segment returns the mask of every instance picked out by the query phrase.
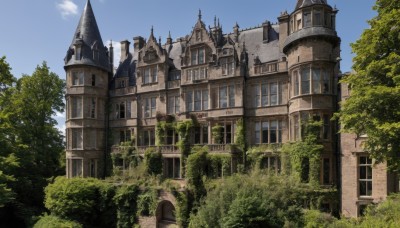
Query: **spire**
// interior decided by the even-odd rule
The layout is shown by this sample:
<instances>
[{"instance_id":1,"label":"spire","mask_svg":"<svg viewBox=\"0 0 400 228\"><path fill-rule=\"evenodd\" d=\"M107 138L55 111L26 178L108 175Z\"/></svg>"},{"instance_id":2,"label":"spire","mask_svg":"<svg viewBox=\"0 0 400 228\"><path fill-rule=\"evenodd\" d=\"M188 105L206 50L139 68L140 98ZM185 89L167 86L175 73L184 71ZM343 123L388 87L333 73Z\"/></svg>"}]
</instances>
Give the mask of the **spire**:
<instances>
[{"instance_id":1,"label":"spire","mask_svg":"<svg viewBox=\"0 0 400 228\"><path fill-rule=\"evenodd\" d=\"M107 49L104 45L100 33L93 11L90 0L87 1L80 19L73 37L73 39L69 50L73 50L77 44L80 45L81 51L81 58L75 59L71 61L72 55L67 55L66 59L66 65L79 64L84 64L91 65L103 68L109 70L109 63L107 53ZM94 47L98 48L98 58L94 59L93 50Z\"/></svg>"},{"instance_id":2,"label":"spire","mask_svg":"<svg viewBox=\"0 0 400 228\"><path fill-rule=\"evenodd\" d=\"M154 33L153 24L151 27L151 32L150 36L154 36L154 35L153 31Z\"/></svg>"},{"instance_id":3,"label":"spire","mask_svg":"<svg viewBox=\"0 0 400 228\"><path fill-rule=\"evenodd\" d=\"M202 18L201 9L199 9L198 20L201 20Z\"/></svg>"}]
</instances>

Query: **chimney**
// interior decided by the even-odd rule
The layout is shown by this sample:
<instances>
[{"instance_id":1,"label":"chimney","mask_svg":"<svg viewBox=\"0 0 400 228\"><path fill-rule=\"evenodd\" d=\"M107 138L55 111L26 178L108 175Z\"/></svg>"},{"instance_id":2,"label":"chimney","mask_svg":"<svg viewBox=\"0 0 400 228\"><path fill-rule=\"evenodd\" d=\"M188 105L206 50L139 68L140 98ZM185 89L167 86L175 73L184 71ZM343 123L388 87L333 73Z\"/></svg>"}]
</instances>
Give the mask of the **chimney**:
<instances>
[{"instance_id":1,"label":"chimney","mask_svg":"<svg viewBox=\"0 0 400 228\"><path fill-rule=\"evenodd\" d=\"M144 42L145 44L144 38L140 36L135 37L133 38L134 44L134 48L135 52L137 52L144 47Z\"/></svg>"},{"instance_id":2,"label":"chimney","mask_svg":"<svg viewBox=\"0 0 400 228\"><path fill-rule=\"evenodd\" d=\"M171 43L172 45L172 40L170 30L169 33L166 44L170 45Z\"/></svg>"},{"instance_id":3,"label":"chimney","mask_svg":"<svg viewBox=\"0 0 400 228\"><path fill-rule=\"evenodd\" d=\"M278 18L279 24L279 38L280 50L283 51L283 46L285 41L289 34L289 15L286 10L285 12L281 12L281 14Z\"/></svg>"},{"instance_id":4,"label":"chimney","mask_svg":"<svg viewBox=\"0 0 400 228\"><path fill-rule=\"evenodd\" d=\"M263 29L263 42L268 43L269 41L269 31L271 27L271 25L270 21L266 20L262 25Z\"/></svg>"},{"instance_id":5,"label":"chimney","mask_svg":"<svg viewBox=\"0 0 400 228\"><path fill-rule=\"evenodd\" d=\"M110 70L113 74L114 68L114 49L112 45L112 41L111 39L109 46L109 58Z\"/></svg>"},{"instance_id":6,"label":"chimney","mask_svg":"<svg viewBox=\"0 0 400 228\"><path fill-rule=\"evenodd\" d=\"M121 44L121 55L120 62L123 62L126 58L127 60L127 58L129 54L129 48L130 42L128 40L125 40L120 42Z\"/></svg>"}]
</instances>

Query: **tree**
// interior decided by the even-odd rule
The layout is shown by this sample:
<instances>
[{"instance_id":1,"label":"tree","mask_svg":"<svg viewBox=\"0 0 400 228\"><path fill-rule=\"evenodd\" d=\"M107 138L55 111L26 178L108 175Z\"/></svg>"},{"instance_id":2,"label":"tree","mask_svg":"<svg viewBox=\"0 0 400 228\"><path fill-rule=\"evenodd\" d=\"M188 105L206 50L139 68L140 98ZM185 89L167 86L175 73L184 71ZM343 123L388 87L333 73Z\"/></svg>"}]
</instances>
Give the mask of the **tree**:
<instances>
[{"instance_id":1,"label":"tree","mask_svg":"<svg viewBox=\"0 0 400 228\"><path fill-rule=\"evenodd\" d=\"M389 0L378 0L374 8L379 14L369 21L370 28L365 30L358 41L352 44L353 51L356 55L353 60L353 66L354 72L343 79L341 83L347 83L351 91L351 95L342 105L341 110L337 117L339 117L344 132L354 133L358 135L366 134L368 137L364 145L366 151L379 162L387 160L389 169L396 172L400 172L400 69L399 63L400 59L400 2Z\"/></svg>"},{"instance_id":2,"label":"tree","mask_svg":"<svg viewBox=\"0 0 400 228\"><path fill-rule=\"evenodd\" d=\"M48 178L64 173L60 168L60 157L64 150L63 136L56 128L56 122L53 117L56 111L63 112L64 108L64 81L51 71L45 62L35 70L31 76L25 75L17 80L11 75L9 66L3 56L0 60L0 156L0 171L8 177L6 183L0 183L6 189L12 190L15 194L15 199L7 204L5 209L0 211L0 226L4 223L8 226L17 226L14 222L18 220L28 226L33 215L38 215L44 210L43 203L44 194L43 190L48 182Z\"/></svg>"}]
</instances>

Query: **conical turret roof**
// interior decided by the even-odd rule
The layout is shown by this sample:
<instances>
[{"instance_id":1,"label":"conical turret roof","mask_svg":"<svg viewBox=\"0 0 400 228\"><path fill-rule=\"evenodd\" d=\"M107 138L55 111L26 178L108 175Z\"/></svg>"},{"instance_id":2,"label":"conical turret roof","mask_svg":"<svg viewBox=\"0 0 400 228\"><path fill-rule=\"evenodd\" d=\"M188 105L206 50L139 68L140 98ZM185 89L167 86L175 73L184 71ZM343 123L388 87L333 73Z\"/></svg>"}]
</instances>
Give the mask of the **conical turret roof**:
<instances>
[{"instance_id":1,"label":"conical turret roof","mask_svg":"<svg viewBox=\"0 0 400 228\"><path fill-rule=\"evenodd\" d=\"M298 0L296 6L295 10L297 10L297 9L313 5L320 4L327 5L327 0Z\"/></svg>"},{"instance_id":2,"label":"conical turret roof","mask_svg":"<svg viewBox=\"0 0 400 228\"><path fill-rule=\"evenodd\" d=\"M73 38L72 42L65 59L66 66L79 64L96 66L104 69L109 70L108 50L104 45L97 24L90 1L88 0L86 4L77 27L75 32ZM74 53L74 46L81 46L81 58L79 59L73 57Z\"/></svg>"}]
</instances>

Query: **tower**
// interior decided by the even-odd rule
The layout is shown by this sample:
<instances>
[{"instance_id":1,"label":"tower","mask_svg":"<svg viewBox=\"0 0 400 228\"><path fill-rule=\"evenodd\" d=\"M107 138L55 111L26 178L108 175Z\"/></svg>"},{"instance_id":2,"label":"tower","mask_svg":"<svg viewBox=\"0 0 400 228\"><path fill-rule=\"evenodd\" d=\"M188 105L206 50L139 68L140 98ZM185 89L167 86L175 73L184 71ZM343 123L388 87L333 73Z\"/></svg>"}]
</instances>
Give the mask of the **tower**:
<instances>
[{"instance_id":1,"label":"tower","mask_svg":"<svg viewBox=\"0 0 400 228\"><path fill-rule=\"evenodd\" d=\"M72 42L68 50L65 58L66 84L66 102L67 106L66 110L66 160L67 158L66 169L67 177L83 176L84 177L100 177L104 175L104 159L106 147L105 131L107 122L106 107L107 102L109 81L111 70L107 48L104 46L91 5L90 0L87 0L87 2L73 37Z\"/></svg>"},{"instance_id":2,"label":"tower","mask_svg":"<svg viewBox=\"0 0 400 228\"><path fill-rule=\"evenodd\" d=\"M338 169L336 159L337 152L336 143L335 126L330 120L337 105L337 77L339 69L338 61L340 54L340 39L337 35L335 28L335 18L337 10L328 5L326 0L298 0L294 12L289 15L283 13L279 19L282 28L286 28L286 31L281 31L281 37L287 36L284 42L281 42L281 48L286 55L288 63L289 85L289 93L288 110L290 131L289 132L289 137L291 141L299 140L302 136L303 123L309 119L313 119L317 121L322 121L323 125L320 134L320 138L325 147L321 159L321 173L320 180L321 184L329 185L335 183L336 178L335 174Z\"/></svg>"}]
</instances>

